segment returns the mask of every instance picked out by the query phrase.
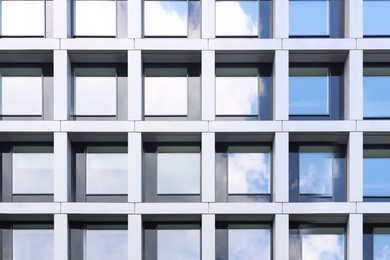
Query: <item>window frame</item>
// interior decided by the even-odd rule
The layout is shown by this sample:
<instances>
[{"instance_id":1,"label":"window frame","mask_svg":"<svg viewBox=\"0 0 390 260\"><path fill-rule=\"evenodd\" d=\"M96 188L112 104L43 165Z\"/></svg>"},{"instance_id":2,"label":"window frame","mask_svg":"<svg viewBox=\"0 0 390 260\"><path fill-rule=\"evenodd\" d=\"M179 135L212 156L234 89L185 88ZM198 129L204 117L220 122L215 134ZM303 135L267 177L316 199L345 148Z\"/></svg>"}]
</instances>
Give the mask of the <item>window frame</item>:
<instances>
[{"instance_id":1,"label":"window frame","mask_svg":"<svg viewBox=\"0 0 390 260\"><path fill-rule=\"evenodd\" d=\"M216 110L216 120L272 120L273 106L273 98L272 75L272 63L242 63L238 64L228 63L216 63L215 74L216 79L219 77L242 77L238 75L221 76L217 76L223 74L220 70L241 69L256 69L257 71L257 109L257 115L242 115L234 114L230 115L226 114L217 114ZM263 82L265 87L265 91L261 89L261 82ZM216 92L215 101L217 105L218 99L217 94ZM260 96L262 92L268 93L268 95Z\"/></svg>"},{"instance_id":2,"label":"window frame","mask_svg":"<svg viewBox=\"0 0 390 260\"><path fill-rule=\"evenodd\" d=\"M290 143L289 148L289 202L342 202L346 201L346 179L347 175L346 170L346 149L344 145L329 143L319 143L310 142L306 143ZM299 191L300 174L299 169L299 162L300 148L313 147L320 149L326 149L331 151L334 157L332 160L332 195L330 196L319 194L301 194ZM340 164L338 170L343 169L343 170L339 177L335 176L335 165ZM314 151L310 153L315 153L318 151ZM334 163L336 159L338 163Z\"/></svg>"},{"instance_id":3,"label":"window frame","mask_svg":"<svg viewBox=\"0 0 390 260\"><path fill-rule=\"evenodd\" d=\"M303 34L291 35L290 30L290 21L289 24L289 38L340 38L344 37L344 0L336 0L338 1L330 0L322 0L328 2L328 18L327 18L329 33L328 35L307 35ZM290 3L296 1L319 1L317 0L289 0L289 9L290 7ZM289 21L291 19L289 14Z\"/></svg>"},{"instance_id":4,"label":"window frame","mask_svg":"<svg viewBox=\"0 0 390 260\"><path fill-rule=\"evenodd\" d=\"M128 198L128 193L122 194L110 194L106 193L98 194L88 194L86 190L87 186L87 160L88 148L97 147L102 148L106 147L120 150L125 149L127 150L127 143L88 143L72 143L72 173L71 175L72 191L71 195L72 201L79 202L127 202Z\"/></svg>"},{"instance_id":5,"label":"window frame","mask_svg":"<svg viewBox=\"0 0 390 260\"><path fill-rule=\"evenodd\" d=\"M294 69L303 70L309 68L328 68L328 89L329 91L328 96L329 102L328 107L329 111L328 115L300 115L298 114L294 115L289 113L289 120L342 120L344 117L344 88L343 79L344 81L343 72L343 63L318 63L314 64L304 63L290 63L289 70L289 79L295 75L291 75L291 70L296 70ZM291 90L289 83L289 94ZM298 75L303 77L306 75ZM313 76L312 74L307 76Z\"/></svg>"},{"instance_id":6,"label":"window frame","mask_svg":"<svg viewBox=\"0 0 390 260\"><path fill-rule=\"evenodd\" d=\"M202 164L201 153L202 155L200 143L196 142L182 142L178 143L168 142L160 142L156 143L150 142L143 142L143 201L146 202L200 202L201 200L202 189L201 185L202 175L202 171L201 166ZM199 177L199 194L183 194L179 193L165 194L158 194L157 185L158 187L158 171L157 166L158 148L161 147L166 147L189 148L187 147L199 149L200 161L199 170L200 168Z\"/></svg>"}]
</instances>

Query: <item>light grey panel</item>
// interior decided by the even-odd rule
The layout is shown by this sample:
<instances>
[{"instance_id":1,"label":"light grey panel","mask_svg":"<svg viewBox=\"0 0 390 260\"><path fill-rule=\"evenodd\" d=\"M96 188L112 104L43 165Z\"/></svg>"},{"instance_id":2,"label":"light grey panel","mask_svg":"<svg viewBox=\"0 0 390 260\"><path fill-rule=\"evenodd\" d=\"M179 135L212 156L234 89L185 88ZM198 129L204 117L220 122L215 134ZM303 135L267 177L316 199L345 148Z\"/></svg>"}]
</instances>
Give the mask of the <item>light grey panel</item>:
<instances>
[{"instance_id":1,"label":"light grey panel","mask_svg":"<svg viewBox=\"0 0 390 260\"><path fill-rule=\"evenodd\" d=\"M53 120L54 116L54 86L53 77L44 77L43 80L43 119L46 120Z\"/></svg>"},{"instance_id":2,"label":"light grey panel","mask_svg":"<svg viewBox=\"0 0 390 260\"><path fill-rule=\"evenodd\" d=\"M128 112L128 98L127 100L128 94L127 84L128 82L127 77L118 77L117 80L117 106L117 119L120 120L127 120Z\"/></svg>"}]
</instances>

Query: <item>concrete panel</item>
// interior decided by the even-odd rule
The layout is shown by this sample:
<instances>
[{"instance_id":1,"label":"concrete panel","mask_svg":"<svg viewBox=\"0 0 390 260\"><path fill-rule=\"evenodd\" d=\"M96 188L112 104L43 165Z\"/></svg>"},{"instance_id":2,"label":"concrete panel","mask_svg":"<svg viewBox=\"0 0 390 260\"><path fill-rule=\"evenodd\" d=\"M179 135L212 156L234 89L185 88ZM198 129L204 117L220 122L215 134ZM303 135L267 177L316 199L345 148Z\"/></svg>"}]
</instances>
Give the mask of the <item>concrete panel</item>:
<instances>
[{"instance_id":1,"label":"concrete panel","mask_svg":"<svg viewBox=\"0 0 390 260\"><path fill-rule=\"evenodd\" d=\"M134 203L61 203L61 213L72 214L134 214Z\"/></svg>"},{"instance_id":2,"label":"concrete panel","mask_svg":"<svg viewBox=\"0 0 390 260\"><path fill-rule=\"evenodd\" d=\"M351 132L349 138L348 144L347 161L347 187L348 201L353 202L361 202L363 199L363 132Z\"/></svg>"},{"instance_id":3,"label":"concrete panel","mask_svg":"<svg viewBox=\"0 0 390 260\"><path fill-rule=\"evenodd\" d=\"M283 213L290 214L339 214L356 213L356 203L345 203L320 202L316 203L283 203Z\"/></svg>"},{"instance_id":4,"label":"concrete panel","mask_svg":"<svg viewBox=\"0 0 390 260\"><path fill-rule=\"evenodd\" d=\"M350 214L347 226L347 230L346 234L347 238L346 240L347 246L347 260L350 260L363 259L363 215L361 214Z\"/></svg>"},{"instance_id":5,"label":"concrete panel","mask_svg":"<svg viewBox=\"0 0 390 260\"><path fill-rule=\"evenodd\" d=\"M128 51L128 120L141 120L143 115L143 84L142 64L142 60L141 51Z\"/></svg>"},{"instance_id":6,"label":"concrete panel","mask_svg":"<svg viewBox=\"0 0 390 260\"><path fill-rule=\"evenodd\" d=\"M75 39L61 39L61 49L72 50L125 50L134 49L134 40L130 39L125 39L105 38L79 38Z\"/></svg>"},{"instance_id":7,"label":"concrete panel","mask_svg":"<svg viewBox=\"0 0 390 260\"><path fill-rule=\"evenodd\" d=\"M142 216L140 215L129 215L128 218L128 260L142 260L143 253L142 250Z\"/></svg>"},{"instance_id":8,"label":"concrete panel","mask_svg":"<svg viewBox=\"0 0 390 260\"><path fill-rule=\"evenodd\" d=\"M215 259L216 252L215 251L215 215L202 215L201 232L202 237L201 240L202 246L201 244L202 259Z\"/></svg>"},{"instance_id":9,"label":"concrete panel","mask_svg":"<svg viewBox=\"0 0 390 260\"><path fill-rule=\"evenodd\" d=\"M281 215L277 214L279 215L275 215L273 226L273 237L272 235L273 242L272 251L274 260L284 260L289 259L289 216L287 215Z\"/></svg>"},{"instance_id":10,"label":"concrete panel","mask_svg":"<svg viewBox=\"0 0 390 260\"><path fill-rule=\"evenodd\" d=\"M283 121L283 131L296 132L339 132L356 131L356 121L349 121L334 120L330 121Z\"/></svg>"},{"instance_id":11,"label":"concrete panel","mask_svg":"<svg viewBox=\"0 0 390 260\"><path fill-rule=\"evenodd\" d=\"M367 38L365 39L357 39L357 49L364 50L390 50L390 39L386 38Z\"/></svg>"},{"instance_id":12,"label":"concrete panel","mask_svg":"<svg viewBox=\"0 0 390 260\"><path fill-rule=\"evenodd\" d=\"M216 177L215 170L215 133L202 133L201 151L201 155L202 169L201 174L202 186L201 191L202 202L215 202L215 175Z\"/></svg>"},{"instance_id":13,"label":"concrete panel","mask_svg":"<svg viewBox=\"0 0 390 260\"><path fill-rule=\"evenodd\" d=\"M389 214L390 212L390 208L386 202L367 202L365 203L357 203L357 213L367 214L371 213L374 214L378 214L382 213L385 214Z\"/></svg>"},{"instance_id":14,"label":"concrete panel","mask_svg":"<svg viewBox=\"0 0 390 260\"><path fill-rule=\"evenodd\" d=\"M208 203L135 203L135 213L138 214L203 214L208 213Z\"/></svg>"},{"instance_id":15,"label":"concrete panel","mask_svg":"<svg viewBox=\"0 0 390 260\"><path fill-rule=\"evenodd\" d=\"M57 1L53 1L53 24L54 38L66 38L70 32L68 32L68 27L69 29L68 23L71 23L69 13L72 11L67 7L69 7L68 2L70 0L55 0Z\"/></svg>"},{"instance_id":16,"label":"concrete panel","mask_svg":"<svg viewBox=\"0 0 390 260\"><path fill-rule=\"evenodd\" d=\"M0 206L0 210L1 214L53 214L60 213L60 203L1 203Z\"/></svg>"},{"instance_id":17,"label":"concrete panel","mask_svg":"<svg viewBox=\"0 0 390 260\"><path fill-rule=\"evenodd\" d=\"M142 202L142 138L141 133L129 133L128 136L128 195L128 202Z\"/></svg>"},{"instance_id":18,"label":"concrete panel","mask_svg":"<svg viewBox=\"0 0 390 260\"><path fill-rule=\"evenodd\" d=\"M69 57L67 51L63 50L55 50L54 53L54 120L67 120L69 115L71 94L71 67Z\"/></svg>"},{"instance_id":19,"label":"concrete panel","mask_svg":"<svg viewBox=\"0 0 390 260\"><path fill-rule=\"evenodd\" d=\"M215 120L215 51L202 51L201 81L202 91L202 120Z\"/></svg>"},{"instance_id":20,"label":"concrete panel","mask_svg":"<svg viewBox=\"0 0 390 260\"><path fill-rule=\"evenodd\" d=\"M132 1L127 1L128 5L128 38L142 38L142 26L143 22L142 19L143 15L142 0L130 0Z\"/></svg>"},{"instance_id":21,"label":"concrete panel","mask_svg":"<svg viewBox=\"0 0 390 260\"><path fill-rule=\"evenodd\" d=\"M275 135L272 153L272 170L273 170L272 174L273 180L273 202L288 202L289 198L289 163L288 165L289 159L289 138L288 133L275 133Z\"/></svg>"},{"instance_id":22,"label":"concrete panel","mask_svg":"<svg viewBox=\"0 0 390 260\"><path fill-rule=\"evenodd\" d=\"M204 132L208 131L208 122L192 121L136 121L135 124L135 131L138 132Z\"/></svg>"},{"instance_id":23,"label":"concrete panel","mask_svg":"<svg viewBox=\"0 0 390 260\"><path fill-rule=\"evenodd\" d=\"M357 121L357 131L368 132L388 132L390 129L390 121L386 120L367 120L363 121Z\"/></svg>"},{"instance_id":24,"label":"concrete panel","mask_svg":"<svg viewBox=\"0 0 390 260\"><path fill-rule=\"evenodd\" d=\"M68 249L68 240L69 242L68 233L68 216L65 214L55 214L54 217L54 249L55 247L54 254L54 259L59 260L67 260L69 259L68 254L69 250Z\"/></svg>"},{"instance_id":25,"label":"concrete panel","mask_svg":"<svg viewBox=\"0 0 390 260\"><path fill-rule=\"evenodd\" d=\"M363 51L359 50L351 50L345 64L344 76L345 96L345 119L354 120L358 120L363 118Z\"/></svg>"},{"instance_id":26,"label":"concrete panel","mask_svg":"<svg viewBox=\"0 0 390 260\"><path fill-rule=\"evenodd\" d=\"M74 132L127 132L134 131L134 121L61 121L61 131Z\"/></svg>"},{"instance_id":27,"label":"concrete panel","mask_svg":"<svg viewBox=\"0 0 390 260\"><path fill-rule=\"evenodd\" d=\"M290 50L343 50L356 49L356 40L352 39L314 39L316 40L310 39L283 39L282 48Z\"/></svg>"},{"instance_id":28,"label":"concrete panel","mask_svg":"<svg viewBox=\"0 0 390 260\"><path fill-rule=\"evenodd\" d=\"M289 55L288 51L276 51L274 60L273 69L273 114L274 112L273 120L288 120L288 115L289 111L288 110L289 94L288 90L289 76Z\"/></svg>"},{"instance_id":29,"label":"concrete panel","mask_svg":"<svg viewBox=\"0 0 390 260\"><path fill-rule=\"evenodd\" d=\"M56 39L33 38L32 38L2 38L0 42L0 49L3 50L58 50L60 47L60 40Z\"/></svg>"},{"instance_id":30,"label":"concrete panel","mask_svg":"<svg viewBox=\"0 0 390 260\"><path fill-rule=\"evenodd\" d=\"M135 49L138 50L208 50L208 41L204 39L187 39L179 38L175 39L161 38L148 38L144 39L135 39Z\"/></svg>"},{"instance_id":31,"label":"concrete panel","mask_svg":"<svg viewBox=\"0 0 390 260\"><path fill-rule=\"evenodd\" d=\"M209 212L215 214L270 214L277 214L282 213L282 203L211 203L209 206Z\"/></svg>"},{"instance_id":32,"label":"concrete panel","mask_svg":"<svg viewBox=\"0 0 390 260\"><path fill-rule=\"evenodd\" d=\"M202 0L201 3L201 20L202 18L201 24L201 28L202 38L206 39L215 38L215 1L211 0L207 1L208 0Z\"/></svg>"},{"instance_id":33,"label":"concrete panel","mask_svg":"<svg viewBox=\"0 0 390 260\"><path fill-rule=\"evenodd\" d=\"M210 121L209 126L209 131L214 132L274 132L282 130L282 121Z\"/></svg>"},{"instance_id":34,"label":"concrete panel","mask_svg":"<svg viewBox=\"0 0 390 260\"><path fill-rule=\"evenodd\" d=\"M60 122L54 121L0 121L0 132L49 132L60 131Z\"/></svg>"},{"instance_id":35,"label":"concrete panel","mask_svg":"<svg viewBox=\"0 0 390 260\"><path fill-rule=\"evenodd\" d=\"M209 40L209 49L212 50L274 50L282 48L282 41L279 39L234 39L236 38L230 39L225 39L219 38L217 39L213 39Z\"/></svg>"},{"instance_id":36,"label":"concrete panel","mask_svg":"<svg viewBox=\"0 0 390 260\"><path fill-rule=\"evenodd\" d=\"M349 38L362 38L363 36L363 0L346 0L345 3L345 36Z\"/></svg>"},{"instance_id":37,"label":"concrete panel","mask_svg":"<svg viewBox=\"0 0 390 260\"><path fill-rule=\"evenodd\" d=\"M71 149L67 134L68 133L63 133L56 132L54 135L54 202L67 202L69 197L70 191L71 182L70 178L71 174Z\"/></svg>"},{"instance_id":38,"label":"concrete panel","mask_svg":"<svg viewBox=\"0 0 390 260\"><path fill-rule=\"evenodd\" d=\"M288 22L289 12L289 0L279 0L277 1L273 1L273 37L276 38L288 38L289 34L289 26Z\"/></svg>"}]
</instances>

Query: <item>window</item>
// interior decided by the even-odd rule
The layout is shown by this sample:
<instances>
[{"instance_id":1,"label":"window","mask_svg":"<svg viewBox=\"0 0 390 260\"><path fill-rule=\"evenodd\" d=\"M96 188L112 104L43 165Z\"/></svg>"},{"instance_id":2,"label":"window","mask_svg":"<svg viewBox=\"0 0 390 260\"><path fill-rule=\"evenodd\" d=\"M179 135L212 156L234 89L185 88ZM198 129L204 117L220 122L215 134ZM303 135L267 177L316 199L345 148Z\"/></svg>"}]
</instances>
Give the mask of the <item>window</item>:
<instances>
[{"instance_id":1,"label":"window","mask_svg":"<svg viewBox=\"0 0 390 260\"><path fill-rule=\"evenodd\" d=\"M389 106L390 108L390 88L388 88L390 81L390 67L375 67L368 65L366 65L363 70L364 74L363 81L363 114L364 118L390 118Z\"/></svg>"},{"instance_id":2,"label":"window","mask_svg":"<svg viewBox=\"0 0 390 260\"><path fill-rule=\"evenodd\" d=\"M173 1L161 0L144 0L144 37L177 37L200 38L200 0L177 0Z\"/></svg>"},{"instance_id":3,"label":"window","mask_svg":"<svg viewBox=\"0 0 390 260\"><path fill-rule=\"evenodd\" d=\"M342 26L343 28L343 19L341 14L343 9L344 1L340 0L289 0L289 33L290 37L324 37L337 38L342 37L343 33Z\"/></svg>"},{"instance_id":4,"label":"window","mask_svg":"<svg viewBox=\"0 0 390 260\"><path fill-rule=\"evenodd\" d=\"M229 259L252 259L271 260L271 228L270 224L264 223L257 223L246 221L245 223L237 222L216 222L216 260Z\"/></svg>"},{"instance_id":5,"label":"window","mask_svg":"<svg viewBox=\"0 0 390 260\"><path fill-rule=\"evenodd\" d=\"M0 7L1 15L1 36L6 37L17 37L21 36L28 37L45 37L45 1L41 0L36 0L32 1L28 0L24 1L14 0L3 0L0 2L1 8Z\"/></svg>"},{"instance_id":6,"label":"window","mask_svg":"<svg viewBox=\"0 0 390 260\"><path fill-rule=\"evenodd\" d=\"M128 237L127 224L123 223L82 223L77 222L73 223L70 223L70 259L74 260L78 259L89 260L104 260L108 259L123 260L128 260Z\"/></svg>"},{"instance_id":7,"label":"window","mask_svg":"<svg viewBox=\"0 0 390 260\"><path fill-rule=\"evenodd\" d=\"M266 144L246 143L231 144L221 143L217 143L216 148L216 172L217 182L216 187L217 201L271 201L271 150L270 146Z\"/></svg>"},{"instance_id":8,"label":"window","mask_svg":"<svg viewBox=\"0 0 390 260\"><path fill-rule=\"evenodd\" d=\"M53 201L54 187L54 168L53 149L52 144L47 144L43 143L38 145L30 145L26 144L14 145L3 144L2 153L3 153L2 166L2 198L3 202L26 202L33 201L37 202L42 201L48 202Z\"/></svg>"},{"instance_id":9,"label":"window","mask_svg":"<svg viewBox=\"0 0 390 260\"><path fill-rule=\"evenodd\" d=\"M368 223L363 226L363 260L383 260L388 259L389 254L390 238L390 229L388 223L378 223L374 224Z\"/></svg>"},{"instance_id":10,"label":"window","mask_svg":"<svg viewBox=\"0 0 390 260\"><path fill-rule=\"evenodd\" d=\"M266 65L257 67L246 67L242 66L238 67L234 67L227 65L217 65L216 72L216 113L217 119L267 120L271 120L271 102L272 98L271 81L271 66Z\"/></svg>"},{"instance_id":11,"label":"window","mask_svg":"<svg viewBox=\"0 0 390 260\"><path fill-rule=\"evenodd\" d=\"M157 67L154 65L145 65L144 76L144 111L146 120L170 119L181 120L200 120L201 114L200 109L201 105L200 70L199 66L179 67L173 67L169 68L165 67Z\"/></svg>"},{"instance_id":12,"label":"window","mask_svg":"<svg viewBox=\"0 0 390 260\"><path fill-rule=\"evenodd\" d=\"M116 68L74 68L74 79L73 102L73 118L76 120L100 119L113 120L124 120L127 108L124 104L127 99L127 85L124 79L127 77L125 66L119 66Z\"/></svg>"},{"instance_id":13,"label":"window","mask_svg":"<svg viewBox=\"0 0 390 260\"><path fill-rule=\"evenodd\" d=\"M74 6L73 35L76 37L110 37L127 38L127 2L120 0L74 0Z\"/></svg>"},{"instance_id":14,"label":"window","mask_svg":"<svg viewBox=\"0 0 390 260\"><path fill-rule=\"evenodd\" d=\"M267 38L271 38L271 21L272 17L271 16L272 4L270 0L248 0L242 1L238 0L234 1L218 0L216 2L216 37L246 37Z\"/></svg>"},{"instance_id":15,"label":"window","mask_svg":"<svg viewBox=\"0 0 390 260\"><path fill-rule=\"evenodd\" d=\"M7 260L33 260L37 259L48 260L54 259L54 233L52 224L44 223L32 223L26 224L25 222L21 223L9 223L3 222L1 226L2 244L2 259Z\"/></svg>"},{"instance_id":16,"label":"window","mask_svg":"<svg viewBox=\"0 0 390 260\"><path fill-rule=\"evenodd\" d=\"M201 173L201 161L200 146L194 143L178 144L180 145L158 143L160 144L144 143L144 149L145 153L144 160L144 171L145 199L147 202L160 201L200 201Z\"/></svg>"},{"instance_id":17,"label":"window","mask_svg":"<svg viewBox=\"0 0 390 260\"><path fill-rule=\"evenodd\" d=\"M290 202L299 201L303 202L308 201L345 201L345 152L343 147L338 146L308 145L302 146L295 144L290 144Z\"/></svg>"},{"instance_id":18,"label":"window","mask_svg":"<svg viewBox=\"0 0 390 260\"><path fill-rule=\"evenodd\" d=\"M154 260L189 259L187 260L200 260L201 256L200 235L201 235L199 223L189 223L185 222L181 223L173 223L169 222L165 223L154 223L146 222L144 225L144 251L145 259Z\"/></svg>"},{"instance_id":19,"label":"window","mask_svg":"<svg viewBox=\"0 0 390 260\"><path fill-rule=\"evenodd\" d=\"M75 182L74 195L76 201L107 202L126 202L127 200L128 187L127 156L127 147L125 146L112 145L96 146L80 144L74 144L73 146L75 161L75 171L73 175Z\"/></svg>"},{"instance_id":20,"label":"window","mask_svg":"<svg viewBox=\"0 0 390 260\"><path fill-rule=\"evenodd\" d=\"M375 37L390 36L390 29L387 25L389 20L388 14L390 10L390 1L384 0L363 0L363 35L366 37Z\"/></svg>"},{"instance_id":21,"label":"window","mask_svg":"<svg viewBox=\"0 0 390 260\"><path fill-rule=\"evenodd\" d=\"M390 194L390 172L388 171L390 164L390 150L382 147L373 147L369 148L367 146L364 150L363 169L363 191L364 201L383 201L389 200Z\"/></svg>"},{"instance_id":22,"label":"window","mask_svg":"<svg viewBox=\"0 0 390 260\"><path fill-rule=\"evenodd\" d=\"M316 66L308 67L303 67L306 65L290 65L289 88L289 110L290 120L304 120L308 119L323 120L335 120L343 118L343 109L342 102L343 98L342 77L342 66L340 65L325 67Z\"/></svg>"}]
</instances>

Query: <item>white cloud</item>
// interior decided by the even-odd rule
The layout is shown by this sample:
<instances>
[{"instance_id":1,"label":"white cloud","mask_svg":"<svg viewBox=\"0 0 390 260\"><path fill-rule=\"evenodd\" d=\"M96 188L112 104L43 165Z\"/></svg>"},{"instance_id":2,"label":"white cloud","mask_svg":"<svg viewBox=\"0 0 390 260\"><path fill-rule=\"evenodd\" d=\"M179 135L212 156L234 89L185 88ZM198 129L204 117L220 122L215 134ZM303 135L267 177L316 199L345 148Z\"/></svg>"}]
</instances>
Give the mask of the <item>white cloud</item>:
<instances>
[{"instance_id":1,"label":"white cloud","mask_svg":"<svg viewBox=\"0 0 390 260\"><path fill-rule=\"evenodd\" d=\"M344 259L344 244L343 235L331 234L306 234L302 236L302 253L304 259L317 260L340 260Z\"/></svg>"},{"instance_id":2,"label":"white cloud","mask_svg":"<svg viewBox=\"0 0 390 260\"><path fill-rule=\"evenodd\" d=\"M229 259L239 260L258 259L270 259L270 230L250 229L230 229L228 234L229 244L228 246L229 250Z\"/></svg>"}]
</instances>

